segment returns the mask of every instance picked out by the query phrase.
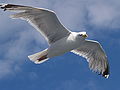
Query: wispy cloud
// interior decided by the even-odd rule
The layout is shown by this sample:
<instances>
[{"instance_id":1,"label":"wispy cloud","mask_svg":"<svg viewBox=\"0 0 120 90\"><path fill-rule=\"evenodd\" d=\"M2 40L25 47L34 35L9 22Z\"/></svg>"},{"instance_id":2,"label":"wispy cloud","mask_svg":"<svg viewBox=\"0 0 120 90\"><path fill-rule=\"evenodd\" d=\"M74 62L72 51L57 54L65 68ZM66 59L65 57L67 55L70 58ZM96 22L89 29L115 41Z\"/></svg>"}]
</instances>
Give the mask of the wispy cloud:
<instances>
[{"instance_id":1,"label":"wispy cloud","mask_svg":"<svg viewBox=\"0 0 120 90\"><path fill-rule=\"evenodd\" d=\"M1 60L0 63L0 79L1 79L7 75L9 75L13 73L14 72L10 72L12 71L11 62L7 60L4 59L4 61Z\"/></svg>"},{"instance_id":2,"label":"wispy cloud","mask_svg":"<svg viewBox=\"0 0 120 90\"><path fill-rule=\"evenodd\" d=\"M41 36L38 36L38 35L35 31L31 30L27 29L29 30L24 30L20 32L14 32L14 30L12 36L11 34L9 35L13 38L7 37L5 37L2 39L5 40L3 39L5 38L9 39L5 41L7 42L1 42L0 47L1 52L0 55L1 59L0 57L0 80L3 76L4 77L8 75L13 74L18 71L20 71L20 65L24 62L26 61L27 57L29 54L33 54L33 52L36 53L34 52L40 51L41 47L42 48L45 48L45 45L44 46L44 47L41 45L46 44L45 43L42 37ZM38 39L37 36L39 37L41 37L41 38ZM5 33L3 36L6 35ZM42 42L37 42L40 41Z\"/></svg>"},{"instance_id":3,"label":"wispy cloud","mask_svg":"<svg viewBox=\"0 0 120 90\"><path fill-rule=\"evenodd\" d=\"M117 5L114 0L111 0L112 2L107 2L109 1L105 0L96 1L92 0L95 1L91 3L90 1L90 4L88 6L88 12L89 24L94 25L96 26L94 27L103 28L112 28L110 29L120 28L119 23L120 25L120 22L118 21L120 18L120 12L118 11L119 9L119 5ZM114 4L113 2L113 1L114 1Z\"/></svg>"},{"instance_id":4,"label":"wispy cloud","mask_svg":"<svg viewBox=\"0 0 120 90\"><path fill-rule=\"evenodd\" d=\"M91 80L86 82L82 82L79 80L67 80L63 82L59 85L60 86L55 89L56 90L100 90L100 89L96 83L94 83L96 82Z\"/></svg>"}]
</instances>

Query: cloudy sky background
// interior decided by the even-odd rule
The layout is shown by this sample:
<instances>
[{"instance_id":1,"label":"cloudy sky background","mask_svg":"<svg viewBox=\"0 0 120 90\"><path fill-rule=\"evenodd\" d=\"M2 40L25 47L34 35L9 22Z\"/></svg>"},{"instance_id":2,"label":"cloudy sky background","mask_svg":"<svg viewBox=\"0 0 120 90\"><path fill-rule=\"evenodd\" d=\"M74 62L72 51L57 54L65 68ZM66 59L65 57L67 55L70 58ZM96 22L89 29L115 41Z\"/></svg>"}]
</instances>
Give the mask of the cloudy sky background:
<instances>
[{"instance_id":1,"label":"cloudy sky background","mask_svg":"<svg viewBox=\"0 0 120 90\"><path fill-rule=\"evenodd\" d=\"M40 90L120 90L119 84L120 78L119 79L120 73L119 57L120 53L120 10L119 12L120 6L120 1L118 0L62 0L0 0L0 3L9 3L27 5L43 8L51 9L51 10L55 11L61 21L66 27L72 31L85 31L89 34L89 39L97 40L101 43L107 54L109 61L111 74L109 79L106 79L96 74L91 72L88 67L88 63L83 58L71 53L67 53L61 56L55 57L40 65L36 65L30 61L27 57L28 55L33 54L42 50L48 47L47 43L41 35L31 26L26 22L22 20L16 19L10 19L8 16L13 13L9 12L5 12L0 9L0 90L29 90L39 89Z\"/></svg>"}]
</instances>

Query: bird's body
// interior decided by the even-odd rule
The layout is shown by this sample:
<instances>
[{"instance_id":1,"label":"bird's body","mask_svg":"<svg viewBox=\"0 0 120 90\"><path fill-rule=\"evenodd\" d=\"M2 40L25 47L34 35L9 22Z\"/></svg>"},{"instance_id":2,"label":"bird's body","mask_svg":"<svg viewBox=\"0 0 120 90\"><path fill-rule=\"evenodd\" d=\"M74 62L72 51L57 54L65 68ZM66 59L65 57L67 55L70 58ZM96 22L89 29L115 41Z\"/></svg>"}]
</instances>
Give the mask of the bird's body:
<instances>
[{"instance_id":1,"label":"bird's body","mask_svg":"<svg viewBox=\"0 0 120 90\"><path fill-rule=\"evenodd\" d=\"M67 52L71 52L70 51L79 47L81 46L79 45L83 45L82 44L85 40L85 38L79 38L78 33L73 32L72 31L70 35L63 38L50 45L49 49L48 50L48 57L50 58L54 56L58 56Z\"/></svg>"},{"instance_id":2,"label":"bird's body","mask_svg":"<svg viewBox=\"0 0 120 90\"><path fill-rule=\"evenodd\" d=\"M92 70L101 74L106 78L108 78L109 74L109 67L106 54L105 53L100 44L96 41L90 40L86 40L87 35L86 32L72 32L70 31L65 27L61 24L56 15L53 11L45 9L40 8L36 8L27 6L17 5L10 4L6 4L4 5L0 5L1 9L4 9L4 11L8 10L13 11L20 11L19 13L12 15L12 18L21 18L28 21L33 27L34 27L45 37L49 44L49 47L46 49L42 51L32 55L28 56L30 60L38 64L43 62L53 57L58 56L67 52L72 52L86 58L89 63L89 66Z\"/></svg>"}]
</instances>

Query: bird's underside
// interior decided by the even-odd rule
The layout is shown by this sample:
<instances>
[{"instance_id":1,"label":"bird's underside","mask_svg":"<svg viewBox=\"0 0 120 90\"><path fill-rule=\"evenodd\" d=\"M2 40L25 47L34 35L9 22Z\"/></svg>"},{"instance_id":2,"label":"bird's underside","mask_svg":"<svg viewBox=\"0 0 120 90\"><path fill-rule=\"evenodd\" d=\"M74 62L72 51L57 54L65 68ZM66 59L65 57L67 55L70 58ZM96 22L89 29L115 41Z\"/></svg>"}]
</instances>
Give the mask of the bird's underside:
<instances>
[{"instance_id":1,"label":"bird's underside","mask_svg":"<svg viewBox=\"0 0 120 90\"><path fill-rule=\"evenodd\" d=\"M12 15L13 18L21 18L28 21L32 26L36 28L38 32L39 32L45 37L48 42L51 48L53 45L55 46L55 50L54 48L50 50L49 48L42 51L29 56L28 56L30 60L36 63L41 63L53 57L50 57L50 53L52 56L52 51L54 51L58 49L58 51L63 50L61 49L56 47L61 47L62 45L66 47L69 48L70 45L74 45L73 46L75 45L67 42L71 41L75 41L74 40L70 35L72 35L74 36L74 33L70 31L65 27L63 26L59 20L54 12L50 10L40 8L36 8L28 6L17 5L11 4L3 4L5 5L0 5L0 8L4 10L5 12L6 10L13 11L21 11L16 14ZM107 57L102 47L98 42L91 40L87 40L83 39L85 40L83 44L78 47L74 49L71 49L71 53L72 52L79 55L83 57L87 60L89 64L89 68L95 72L97 72L106 78L108 78L109 74L109 66L108 62ZM80 37L82 37L86 35L82 33L82 34ZM59 42L58 44L54 45L55 42ZM69 37L71 39L69 39L65 37ZM61 40L64 38L66 38L65 40ZM61 44L64 42L65 45ZM77 37L77 33L76 35L75 37ZM70 51L70 49L66 51ZM85 36L84 38L86 38ZM68 47L67 46L68 44Z\"/></svg>"}]
</instances>

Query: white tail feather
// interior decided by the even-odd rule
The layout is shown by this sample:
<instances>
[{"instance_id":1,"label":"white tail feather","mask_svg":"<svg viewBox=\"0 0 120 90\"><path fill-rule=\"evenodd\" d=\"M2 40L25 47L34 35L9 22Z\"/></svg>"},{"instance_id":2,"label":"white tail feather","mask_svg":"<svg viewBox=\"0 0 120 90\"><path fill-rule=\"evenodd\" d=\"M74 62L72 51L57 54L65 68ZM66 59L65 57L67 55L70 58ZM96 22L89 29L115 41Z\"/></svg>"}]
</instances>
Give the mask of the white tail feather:
<instances>
[{"instance_id":1,"label":"white tail feather","mask_svg":"<svg viewBox=\"0 0 120 90\"><path fill-rule=\"evenodd\" d=\"M42 51L34 54L33 55L29 55L28 58L33 62L37 64L43 63L44 62L50 58L47 58L39 61L38 59L48 54L48 50L46 49Z\"/></svg>"}]
</instances>

